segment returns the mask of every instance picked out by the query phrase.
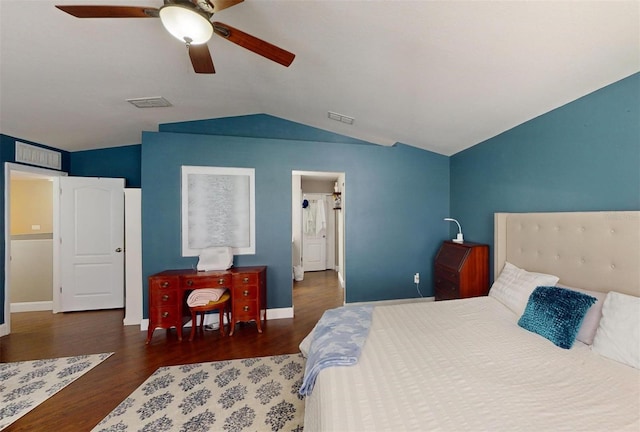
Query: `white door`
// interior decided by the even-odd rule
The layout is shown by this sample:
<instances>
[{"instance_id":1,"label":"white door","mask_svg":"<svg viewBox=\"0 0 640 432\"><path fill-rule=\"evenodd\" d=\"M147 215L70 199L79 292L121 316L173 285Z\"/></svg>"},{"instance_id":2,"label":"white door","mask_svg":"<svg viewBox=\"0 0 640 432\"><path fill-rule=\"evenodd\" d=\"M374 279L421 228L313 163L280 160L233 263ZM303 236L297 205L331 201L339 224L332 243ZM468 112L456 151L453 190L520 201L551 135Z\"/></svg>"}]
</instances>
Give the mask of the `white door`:
<instances>
[{"instance_id":1,"label":"white door","mask_svg":"<svg viewBox=\"0 0 640 432\"><path fill-rule=\"evenodd\" d=\"M326 262L326 250L327 244L326 240L327 214L327 209L324 200L324 195L320 194L303 194L308 203L307 207L303 209L302 213L303 249L303 265L304 271L321 271L327 269Z\"/></svg>"},{"instance_id":2,"label":"white door","mask_svg":"<svg viewBox=\"0 0 640 432\"><path fill-rule=\"evenodd\" d=\"M102 178L61 177L60 185L60 311L90 310L120 308L124 307L124 179Z\"/></svg>"}]
</instances>

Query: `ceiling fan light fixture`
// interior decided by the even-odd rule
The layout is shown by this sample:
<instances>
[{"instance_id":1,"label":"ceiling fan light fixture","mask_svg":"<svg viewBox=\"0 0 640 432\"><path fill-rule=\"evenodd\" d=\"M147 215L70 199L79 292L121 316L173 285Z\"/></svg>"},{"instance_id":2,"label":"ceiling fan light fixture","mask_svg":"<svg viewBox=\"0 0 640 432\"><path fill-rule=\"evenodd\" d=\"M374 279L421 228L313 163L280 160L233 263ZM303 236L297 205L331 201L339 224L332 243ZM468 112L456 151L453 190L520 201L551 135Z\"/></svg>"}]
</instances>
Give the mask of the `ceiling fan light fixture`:
<instances>
[{"instance_id":1,"label":"ceiling fan light fixture","mask_svg":"<svg viewBox=\"0 0 640 432\"><path fill-rule=\"evenodd\" d=\"M183 4L170 4L160 7L159 14L162 23L168 32L181 41L196 45L203 44L207 42L211 37L213 33L213 27L210 21L202 14L190 6Z\"/></svg>"}]
</instances>

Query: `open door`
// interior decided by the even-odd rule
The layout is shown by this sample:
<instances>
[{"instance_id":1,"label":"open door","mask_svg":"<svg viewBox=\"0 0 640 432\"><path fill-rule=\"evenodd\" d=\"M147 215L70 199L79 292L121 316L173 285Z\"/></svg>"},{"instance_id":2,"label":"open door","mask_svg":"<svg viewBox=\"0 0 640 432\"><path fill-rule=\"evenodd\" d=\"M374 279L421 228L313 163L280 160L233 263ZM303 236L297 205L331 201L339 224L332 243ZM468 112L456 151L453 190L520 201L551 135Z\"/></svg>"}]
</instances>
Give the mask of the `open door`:
<instances>
[{"instance_id":1,"label":"open door","mask_svg":"<svg viewBox=\"0 0 640 432\"><path fill-rule=\"evenodd\" d=\"M307 207L303 209L302 223L303 233L303 265L304 271L322 271L327 269L326 257L327 239L327 222L328 216L323 194L304 194L304 197L307 201Z\"/></svg>"},{"instance_id":2,"label":"open door","mask_svg":"<svg viewBox=\"0 0 640 432\"><path fill-rule=\"evenodd\" d=\"M124 179L103 178L62 177L59 180L60 189L59 212L59 235L53 237L59 241L59 279L60 285L58 310L64 312L71 311L124 308Z\"/></svg>"}]
</instances>

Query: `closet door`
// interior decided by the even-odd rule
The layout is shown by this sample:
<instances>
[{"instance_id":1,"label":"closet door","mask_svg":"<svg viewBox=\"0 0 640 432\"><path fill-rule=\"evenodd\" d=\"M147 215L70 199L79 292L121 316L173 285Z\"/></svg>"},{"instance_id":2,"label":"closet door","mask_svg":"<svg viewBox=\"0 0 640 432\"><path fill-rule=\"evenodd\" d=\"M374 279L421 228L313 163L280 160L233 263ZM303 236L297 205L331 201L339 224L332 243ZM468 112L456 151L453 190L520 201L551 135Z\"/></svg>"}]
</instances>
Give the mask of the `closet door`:
<instances>
[{"instance_id":1,"label":"closet door","mask_svg":"<svg viewBox=\"0 0 640 432\"><path fill-rule=\"evenodd\" d=\"M324 194L304 194L303 199L308 200L308 205L302 212L303 250L303 267L305 272L310 271L321 271L327 269L326 263L327 235L327 208L324 202Z\"/></svg>"},{"instance_id":2,"label":"closet door","mask_svg":"<svg viewBox=\"0 0 640 432\"><path fill-rule=\"evenodd\" d=\"M60 310L64 312L70 311L124 308L124 179L104 178L60 177L60 230L59 234L60 252Z\"/></svg>"}]
</instances>

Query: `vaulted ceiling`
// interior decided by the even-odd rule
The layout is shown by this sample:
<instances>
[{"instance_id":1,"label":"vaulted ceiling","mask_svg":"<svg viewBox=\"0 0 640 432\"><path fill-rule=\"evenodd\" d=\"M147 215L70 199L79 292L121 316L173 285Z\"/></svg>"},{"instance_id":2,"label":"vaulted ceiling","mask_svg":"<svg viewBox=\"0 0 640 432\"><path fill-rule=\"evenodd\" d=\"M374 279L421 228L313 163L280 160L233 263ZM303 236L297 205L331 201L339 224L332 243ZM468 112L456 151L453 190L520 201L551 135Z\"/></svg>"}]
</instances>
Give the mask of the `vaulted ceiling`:
<instances>
[{"instance_id":1,"label":"vaulted ceiling","mask_svg":"<svg viewBox=\"0 0 640 432\"><path fill-rule=\"evenodd\" d=\"M103 4L160 7L163 0L0 0L0 133L72 151L141 143L141 131L154 131L162 123L262 113L383 145L399 142L446 155L451 155L614 82L640 71L640 1L491 1L249 0L216 13L214 18L297 54L288 69L214 35L208 43L216 70L216 74L194 74L185 46L166 32L159 19L77 19L55 8L54 4ZM165 97L173 106L149 109L136 109L126 99L157 96ZM355 119L351 125L328 118L329 110Z\"/></svg>"}]
</instances>

